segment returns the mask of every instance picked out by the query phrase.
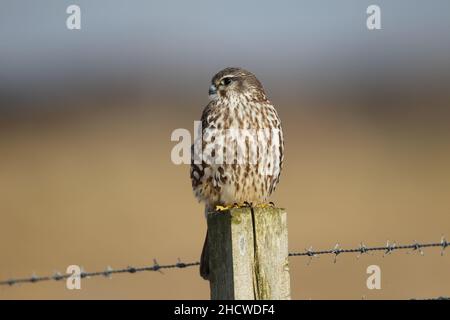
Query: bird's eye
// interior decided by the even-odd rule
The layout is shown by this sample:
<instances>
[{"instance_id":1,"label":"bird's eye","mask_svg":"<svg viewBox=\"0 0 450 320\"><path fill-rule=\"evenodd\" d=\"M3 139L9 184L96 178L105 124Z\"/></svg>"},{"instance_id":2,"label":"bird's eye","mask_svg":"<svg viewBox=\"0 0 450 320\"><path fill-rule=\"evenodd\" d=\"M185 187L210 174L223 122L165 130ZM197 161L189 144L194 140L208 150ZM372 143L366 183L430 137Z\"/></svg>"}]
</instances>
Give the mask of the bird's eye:
<instances>
[{"instance_id":1,"label":"bird's eye","mask_svg":"<svg viewBox=\"0 0 450 320\"><path fill-rule=\"evenodd\" d=\"M222 79L221 83L224 85L229 85L232 81L233 80L229 77Z\"/></svg>"}]
</instances>

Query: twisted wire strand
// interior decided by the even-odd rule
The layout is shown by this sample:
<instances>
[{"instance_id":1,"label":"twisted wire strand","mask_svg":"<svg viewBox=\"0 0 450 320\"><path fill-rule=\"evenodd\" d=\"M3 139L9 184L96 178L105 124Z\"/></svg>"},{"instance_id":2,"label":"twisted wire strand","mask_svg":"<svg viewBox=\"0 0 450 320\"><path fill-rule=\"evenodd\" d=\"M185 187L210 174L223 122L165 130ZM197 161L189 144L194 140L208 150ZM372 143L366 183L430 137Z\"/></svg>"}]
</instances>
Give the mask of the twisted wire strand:
<instances>
[{"instance_id":1,"label":"twisted wire strand","mask_svg":"<svg viewBox=\"0 0 450 320\"><path fill-rule=\"evenodd\" d=\"M391 244L388 240L385 246L367 247L362 243L356 248L345 249L336 244L333 249L314 251L311 247L302 252L293 252L289 253L289 257L298 257L305 256L310 258L308 265L312 259L321 255L334 255L335 264L337 256L341 254L352 253L358 253L358 257L364 254L376 251L384 251L384 256L390 254L395 251L404 250L412 250L409 253L416 251L423 255L423 249L437 247L441 247L441 255L443 255L444 251L450 244L443 236L440 242L428 243L420 243L416 241L410 244L403 245ZM174 264L160 265L155 259L152 266L135 267L131 266L119 269L114 269L108 266L105 270L92 272L81 271L79 277L84 279L99 276L110 277L114 274L122 274L124 273L133 274L146 271L161 271L165 269L181 269L201 265L198 261L185 263L178 259L178 262ZM62 274L57 272L52 275L46 276L38 276L33 274L31 277L23 278L16 278L0 281L0 286L11 286L22 283L34 283L46 281L59 281L73 277L73 274Z\"/></svg>"},{"instance_id":2,"label":"twisted wire strand","mask_svg":"<svg viewBox=\"0 0 450 320\"><path fill-rule=\"evenodd\" d=\"M128 266L127 268L115 269L108 266L105 270L101 271L90 272L80 271L79 277L83 279L88 278L99 276L110 277L114 274L118 274L127 273L132 274L140 272L149 271L160 271L164 269L181 269L194 266L200 265L200 262L191 262L185 263L180 260L175 264L161 265L154 260L154 264L151 266L146 266L138 267ZM66 279L73 276L73 274L62 274L57 272L50 276L39 276L33 275L27 278L17 278L0 281L0 285L13 285L23 283L35 283L45 281L49 281L53 280L57 281Z\"/></svg>"}]
</instances>

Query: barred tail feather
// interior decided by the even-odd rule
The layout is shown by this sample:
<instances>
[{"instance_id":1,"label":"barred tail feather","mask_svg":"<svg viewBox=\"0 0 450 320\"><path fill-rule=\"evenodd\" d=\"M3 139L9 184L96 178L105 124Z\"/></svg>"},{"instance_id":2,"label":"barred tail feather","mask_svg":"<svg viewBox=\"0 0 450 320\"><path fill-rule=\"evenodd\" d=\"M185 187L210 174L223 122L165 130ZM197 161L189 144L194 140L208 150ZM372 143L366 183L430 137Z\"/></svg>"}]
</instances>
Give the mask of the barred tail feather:
<instances>
[{"instance_id":1,"label":"barred tail feather","mask_svg":"<svg viewBox=\"0 0 450 320\"><path fill-rule=\"evenodd\" d=\"M200 274L203 279L208 280L209 280L209 276L210 272L209 267L209 257L208 238L208 233L207 231L206 235L201 255L200 262Z\"/></svg>"}]
</instances>

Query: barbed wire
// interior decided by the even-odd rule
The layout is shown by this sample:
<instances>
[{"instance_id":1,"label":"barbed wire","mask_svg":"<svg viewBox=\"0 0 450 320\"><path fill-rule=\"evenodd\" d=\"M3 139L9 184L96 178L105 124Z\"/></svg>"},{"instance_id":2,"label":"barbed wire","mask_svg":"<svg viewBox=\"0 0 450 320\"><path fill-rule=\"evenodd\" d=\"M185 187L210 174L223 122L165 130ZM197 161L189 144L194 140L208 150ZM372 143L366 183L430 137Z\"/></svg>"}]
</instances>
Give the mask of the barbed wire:
<instances>
[{"instance_id":1,"label":"barbed wire","mask_svg":"<svg viewBox=\"0 0 450 320\"><path fill-rule=\"evenodd\" d=\"M387 242L385 246L373 247L367 247L362 241L359 246L360 247L348 249L341 248L338 242L333 249L324 250L318 251L314 251L312 247L308 248L303 252L295 252L289 253L289 256L295 257L296 256L308 256L310 259L308 265L312 260L312 259L321 255L325 255L330 254L334 255L334 262L336 263L338 255L345 253L358 253L358 259L361 255L376 251L384 251L383 257L390 254L395 251L400 250L405 250L409 249L413 251L407 253L418 252L422 255L424 255L423 249L427 248L436 247L441 247L441 255L443 255L446 248L450 246L450 242L447 241L443 235L439 242L429 243L420 243L415 240L412 244L398 245L394 242L391 244L389 240Z\"/></svg>"},{"instance_id":2,"label":"barbed wire","mask_svg":"<svg viewBox=\"0 0 450 320\"><path fill-rule=\"evenodd\" d=\"M384 251L383 257L390 254L395 251L402 250L412 250L408 253L418 252L422 255L425 255L423 249L428 248L437 247L441 247L441 257L444 253L444 251L450 244L442 235L440 242L428 243L420 243L416 241L410 244L402 245L397 245L395 242L391 244L388 240L385 246L371 247L367 247L364 243L360 243L359 247L348 249L340 248L339 244L336 244L333 249L314 251L311 247L303 252L293 252L289 253L289 257L298 257L305 256L310 258L307 264L309 265L313 258L323 255L334 255L334 263L336 263L338 255L349 253L358 253L357 259L364 254L377 251ZM82 279L100 276L109 278L114 274L125 274L123 273L133 274L146 271L157 271L161 272L165 269L181 269L201 265L198 261L185 263L178 259L177 263L173 264L161 265L154 258L153 265L149 266L137 267L129 266L125 268L118 269L114 269L109 266L104 271L87 272L82 269L79 275ZM24 278L13 278L6 280L0 281L0 286L11 286L22 283L34 283L46 281L58 281L70 278L74 276L73 274L62 274L56 271L53 275L47 276L38 276L34 274L30 277Z\"/></svg>"},{"instance_id":3,"label":"barbed wire","mask_svg":"<svg viewBox=\"0 0 450 320\"><path fill-rule=\"evenodd\" d=\"M438 297L428 298L424 298L420 299L419 297L419 299L415 298L409 300L450 300L450 297L444 296L440 296Z\"/></svg>"},{"instance_id":4,"label":"barbed wire","mask_svg":"<svg viewBox=\"0 0 450 320\"><path fill-rule=\"evenodd\" d=\"M82 269L79 275L81 279L88 278L99 276L103 276L108 278L115 274L127 273L132 274L140 272L149 271L156 271L163 272L160 270L167 269L173 269L177 268L180 269L200 265L200 262L194 262L184 263L179 258L176 264L160 265L154 258L153 265L149 266L137 267L129 266L126 268L114 269L108 265L104 271L87 272ZM0 281L0 285L13 285L23 283L34 283L53 280L57 281L62 280L73 277L73 274L61 274L60 272L56 272L50 276L38 276L34 274L30 277L26 278L19 278Z\"/></svg>"}]
</instances>

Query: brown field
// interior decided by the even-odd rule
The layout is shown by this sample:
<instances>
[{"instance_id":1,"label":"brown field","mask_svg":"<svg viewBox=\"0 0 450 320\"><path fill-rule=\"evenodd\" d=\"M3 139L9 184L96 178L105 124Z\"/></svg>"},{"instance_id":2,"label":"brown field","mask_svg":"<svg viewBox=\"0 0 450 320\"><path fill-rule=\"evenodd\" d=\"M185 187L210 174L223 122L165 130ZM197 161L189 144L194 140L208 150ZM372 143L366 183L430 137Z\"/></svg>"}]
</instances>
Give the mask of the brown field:
<instances>
[{"instance_id":1,"label":"brown field","mask_svg":"<svg viewBox=\"0 0 450 320\"><path fill-rule=\"evenodd\" d=\"M173 263L178 257L187 262L198 260L206 229L202 207L192 195L187 165L177 166L170 162L171 130L181 127L190 129L200 110L188 116L181 114L172 117L167 107L155 115L147 109L132 113L118 112L92 114L88 117L21 122L0 128L0 279L28 276L33 272L43 275L59 270L63 273L69 264L79 264L88 271L101 270L110 264L113 268L151 264L155 257L160 264ZM288 210L290 251L302 251L312 245L316 249L332 248L337 241L342 247L358 246L362 240L367 245L384 245L388 240L406 244L416 240L427 242L438 241L443 233L450 237L450 141L448 132L428 124L422 127L419 122L398 123L370 122L348 117L325 117L319 112L289 112L293 107L280 109L286 136L286 157L282 180L272 201ZM428 249L423 257L416 253L397 252L385 257L378 253L357 259L355 255L341 255L334 264L332 256L323 256L307 264L308 258L299 257L290 259L293 299L406 299L450 295L450 251L441 257L439 249ZM109 280L101 277L83 280L81 290L67 290L63 283L48 282L0 288L0 299L202 299L209 298L209 285L198 276L198 268L118 275ZM366 287L366 267L372 264L380 265L382 272L382 289L370 291Z\"/></svg>"}]
</instances>

